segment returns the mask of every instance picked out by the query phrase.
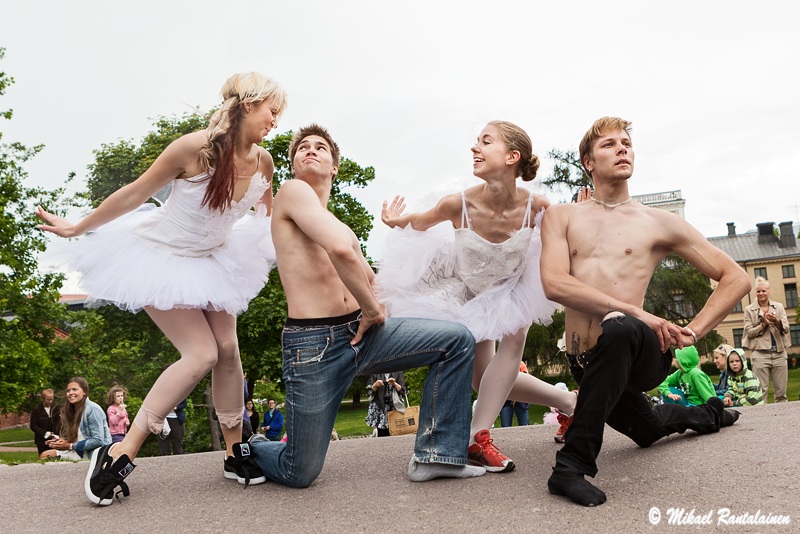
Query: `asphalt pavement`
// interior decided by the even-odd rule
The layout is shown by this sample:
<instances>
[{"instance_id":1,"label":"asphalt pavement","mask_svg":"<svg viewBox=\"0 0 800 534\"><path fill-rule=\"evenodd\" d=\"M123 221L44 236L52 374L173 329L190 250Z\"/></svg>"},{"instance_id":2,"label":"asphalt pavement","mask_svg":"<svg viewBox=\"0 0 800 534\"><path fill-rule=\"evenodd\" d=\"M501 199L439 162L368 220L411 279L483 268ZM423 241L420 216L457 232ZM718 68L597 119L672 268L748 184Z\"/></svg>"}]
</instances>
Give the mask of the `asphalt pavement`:
<instances>
[{"instance_id":1,"label":"asphalt pavement","mask_svg":"<svg viewBox=\"0 0 800 534\"><path fill-rule=\"evenodd\" d=\"M341 440L331 444L323 473L309 489L290 489L271 482L248 488L222 477L222 452L138 459L136 471L127 479L132 495L107 507L93 506L84 497L83 485L88 463L55 463L0 466L0 533L78 532L82 534L157 532L180 533L332 532L540 532L544 533L684 531L768 533L800 532L800 447L800 402L744 408L738 423L715 434L702 436L691 432L666 438L644 450L606 426L605 443L598 461L600 471L594 482L607 493L608 503L595 508L584 508L547 492L546 483L558 446L553 440L554 427L541 425L493 430L494 441L518 464L513 472L463 480L437 480L424 483L410 483L405 474L413 446L413 436Z\"/></svg>"}]
</instances>

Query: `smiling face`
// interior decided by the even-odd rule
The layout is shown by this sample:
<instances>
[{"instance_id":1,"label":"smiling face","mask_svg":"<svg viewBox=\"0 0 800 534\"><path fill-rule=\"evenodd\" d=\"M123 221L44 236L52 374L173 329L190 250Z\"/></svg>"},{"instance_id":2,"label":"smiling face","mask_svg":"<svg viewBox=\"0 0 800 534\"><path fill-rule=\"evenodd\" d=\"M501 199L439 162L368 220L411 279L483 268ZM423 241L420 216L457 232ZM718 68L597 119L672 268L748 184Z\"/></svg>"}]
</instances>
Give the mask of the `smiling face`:
<instances>
[{"instance_id":1,"label":"smiling face","mask_svg":"<svg viewBox=\"0 0 800 534\"><path fill-rule=\"evenodd\" d=\"M726 370L727 366L726 360L727 356L725 352L717 349L713 353L714 363L718 370L722 371Z\"/></svg>"},{"instance_id":2,"label":"smiling face","mask_svg":"<svg viewBox=\"0 0 800 534\"><path fill-rule=\"evenodd\" d=\"M325 178L332 177L338 172L338 168L334 163L330 144L322 137L315 135L309 135L300 140L294 148L295 151L292 163L292 169L295 176L301 179L307 179L314 176Z\"/></svg>"},{"instance_id":3,"label":"smiling face","mask_svg":"<svg viewBox=\"0 0 800 534\"><path fill-rule=\"evenodd\" d=\"M608 183L628 179L632 175L634 166L634 154L630 137L624 129L609 129L602 132L600 136L592 145L591 153L585 157L583 163L588 173L590 173L595 184L599 181Z\"/></svg>"},{"instance_id":4,"label":"smiling face","mask_svg":"<svg viewBox=\"0 0 800 534\"><path fill-rule=\"evenodd\" d=\"M482 130L477 139L476 143L471 149L473 157L473 175L480 177L484 177L504 170L511 167L519 159L519 154L515 152L510 152L500 133L499 129L495 125L489 124Z\"/></svg>"},{"instance_id":5,"label":"smiling face","mask_svg":"<svg viewBox=\"0 0 800 534\"><path fill-rule=\"evenodd\" d=\"M273 129L277 127L277 120L279 113L279 108L272 101L266 100L261 102L252 104L245 103L242 118L242 125L241 129L242 135L246 137L247 141L254 143L260 143L269 133Z\"/></svg>"},{"instance_id":6,"label":"smiling face","mask_svg":"<svg viewBox=\"0 0 800 534\"><path fill-rule=\"evenodd\" d=\"M768 304L771 293L771 290L769 284L761 282L756 285L756 295L758 303L763 306Z\"/></svg>"},{"instance_id":7,"label":"smiling face","mask_svg":"<svg viewBox=\"0 0 800 534\"><path fill-rule=\"evenodd\" d=\"M82 402L85 398L87 394L77 382L68 382L66 390L66 398L68 402L74 405Z\"/></svg>"}]
</instances>

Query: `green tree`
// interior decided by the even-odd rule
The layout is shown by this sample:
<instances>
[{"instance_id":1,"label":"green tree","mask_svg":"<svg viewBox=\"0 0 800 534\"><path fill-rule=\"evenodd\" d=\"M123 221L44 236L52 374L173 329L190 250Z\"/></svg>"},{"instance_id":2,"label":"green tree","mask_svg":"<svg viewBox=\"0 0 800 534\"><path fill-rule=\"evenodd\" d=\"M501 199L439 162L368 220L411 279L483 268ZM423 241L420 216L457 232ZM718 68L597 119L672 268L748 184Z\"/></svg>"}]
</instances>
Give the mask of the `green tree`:
<instances>
[{"instance_id":1,"label":"green tree","mask_svg":"<svg viewBox=\"0 0 800 534\"><path fill-rule=\"evenodd\" d=\"M555 161L550 176L544 178L542 182L544 186L556 192L561 192L565 190L575 193L583 186L591 186L592 182L591 178L584 170L576 150L561 150L554 148L548 153L548 157Z\"/></svg>"},{"instance_id":2,"label":"green tree","mask_svg":"<svg viewBox=\"0 0 800 534\"><path fill-rule=\"evenodd\" d=\"M58 303L62 277L58 275L38 273L37 254L46 248L46 238L36 228L38 221L34 214L35 205L40 204L52 211L63 214L64 189L58 189L52 192L26 186L27 175L23 164L43 149L42 145L30 147L14 142L8 144L0 142L0 316L0 411L17 411L40 388L47 383L51 354L57 339L55 327L61 325L66 317L65 308ZM0 97L12 83L14 79L0 71ZM12 119L11 109L0 112L2 119ZM0 60L4 57L5 49L0 48Z\"/></svg>"}]
</instances>

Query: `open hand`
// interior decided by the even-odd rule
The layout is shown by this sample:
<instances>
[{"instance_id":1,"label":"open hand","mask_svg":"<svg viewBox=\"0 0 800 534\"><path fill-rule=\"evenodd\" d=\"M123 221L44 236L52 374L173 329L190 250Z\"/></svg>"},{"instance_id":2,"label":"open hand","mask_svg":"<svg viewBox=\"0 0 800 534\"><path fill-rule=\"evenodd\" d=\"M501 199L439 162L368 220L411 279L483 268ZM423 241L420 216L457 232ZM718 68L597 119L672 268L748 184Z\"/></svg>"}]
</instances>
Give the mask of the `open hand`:
<instances>
[{"instance_id":1,"label":"open hand","mask_svg":"<svg viewBox=\"0 0 800 534\"><path fill-rule=\"evenodd\" d=\"M61 237L73 237L78 235L73 224L63 218L48 212L44 210L40 205L36 207L35 214L47 224L37 225L37 228L41 230L53 233Z\"/></svg>"},{"instance_id":2,"label":"open hand","mask_svg":"<svg viewBox=\"0 0 800 534\"><path fill-rule=\"evenodd\" d=\"M381 221L388 226L393 227L397 224L396 219L400 217L405 209L406 206L404 202L405 198L399 195L394 197L394 198L390 205L387 201L384 201L381 213Z\"/></svg>"}]
</instances>

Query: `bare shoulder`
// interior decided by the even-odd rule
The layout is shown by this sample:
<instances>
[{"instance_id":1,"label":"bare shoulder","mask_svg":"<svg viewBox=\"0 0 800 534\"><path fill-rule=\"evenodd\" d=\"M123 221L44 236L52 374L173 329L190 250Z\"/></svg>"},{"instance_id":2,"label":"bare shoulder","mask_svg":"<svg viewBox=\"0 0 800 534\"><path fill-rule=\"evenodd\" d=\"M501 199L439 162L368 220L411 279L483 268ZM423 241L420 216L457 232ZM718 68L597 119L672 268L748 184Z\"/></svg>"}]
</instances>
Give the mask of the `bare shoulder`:
<instances>
[{"instance_id":1,"label":"bare shoulder","mask_svg":"<svg viewBox=\"0 0 800 534\"><path fill-rule=\"evenodd\" d=\"M191 154L197 154L204 146L208 139L205 131L197 131L181 136L170 144L168 148L174 150Z\"/></svg>"},{"instance_id":2,"label":"bare shoulder","mask_svg":"<svg viewBox=\"0 0 800 534\"><path fill-rule=\"evenodd\" d=\"M549 200L546 196L533 193L535 194L531 194L532 198L533 196L532 202L532 206L531 208L533 212L537 212L544 208L548 208L551 205Z\"/></svg>"},{"instance_id":3,"label":"bare shoulder","mask_svg":"<svg viewBox=\"0 0 800 534\"><path fill-rule=\"evenodd\" d=\"M452 193L454 194L449 194L440 199L435 208L436 211L441 217L452 220L455 218L460 217L462 206L461 193Z\"/></svg>"},{"instance_id":4,"label":"bare shoulder","mask_svg":"<svg viewBox=\"0 0 800 534\"><path fill-rule=\"evenodd\" d=\"M263 147L259 145L256 145L256 150L260 157L260 169L263 173L267 175L271 175L274 171L274 161L272 155Z\"/></svg>"}]
</instances>

